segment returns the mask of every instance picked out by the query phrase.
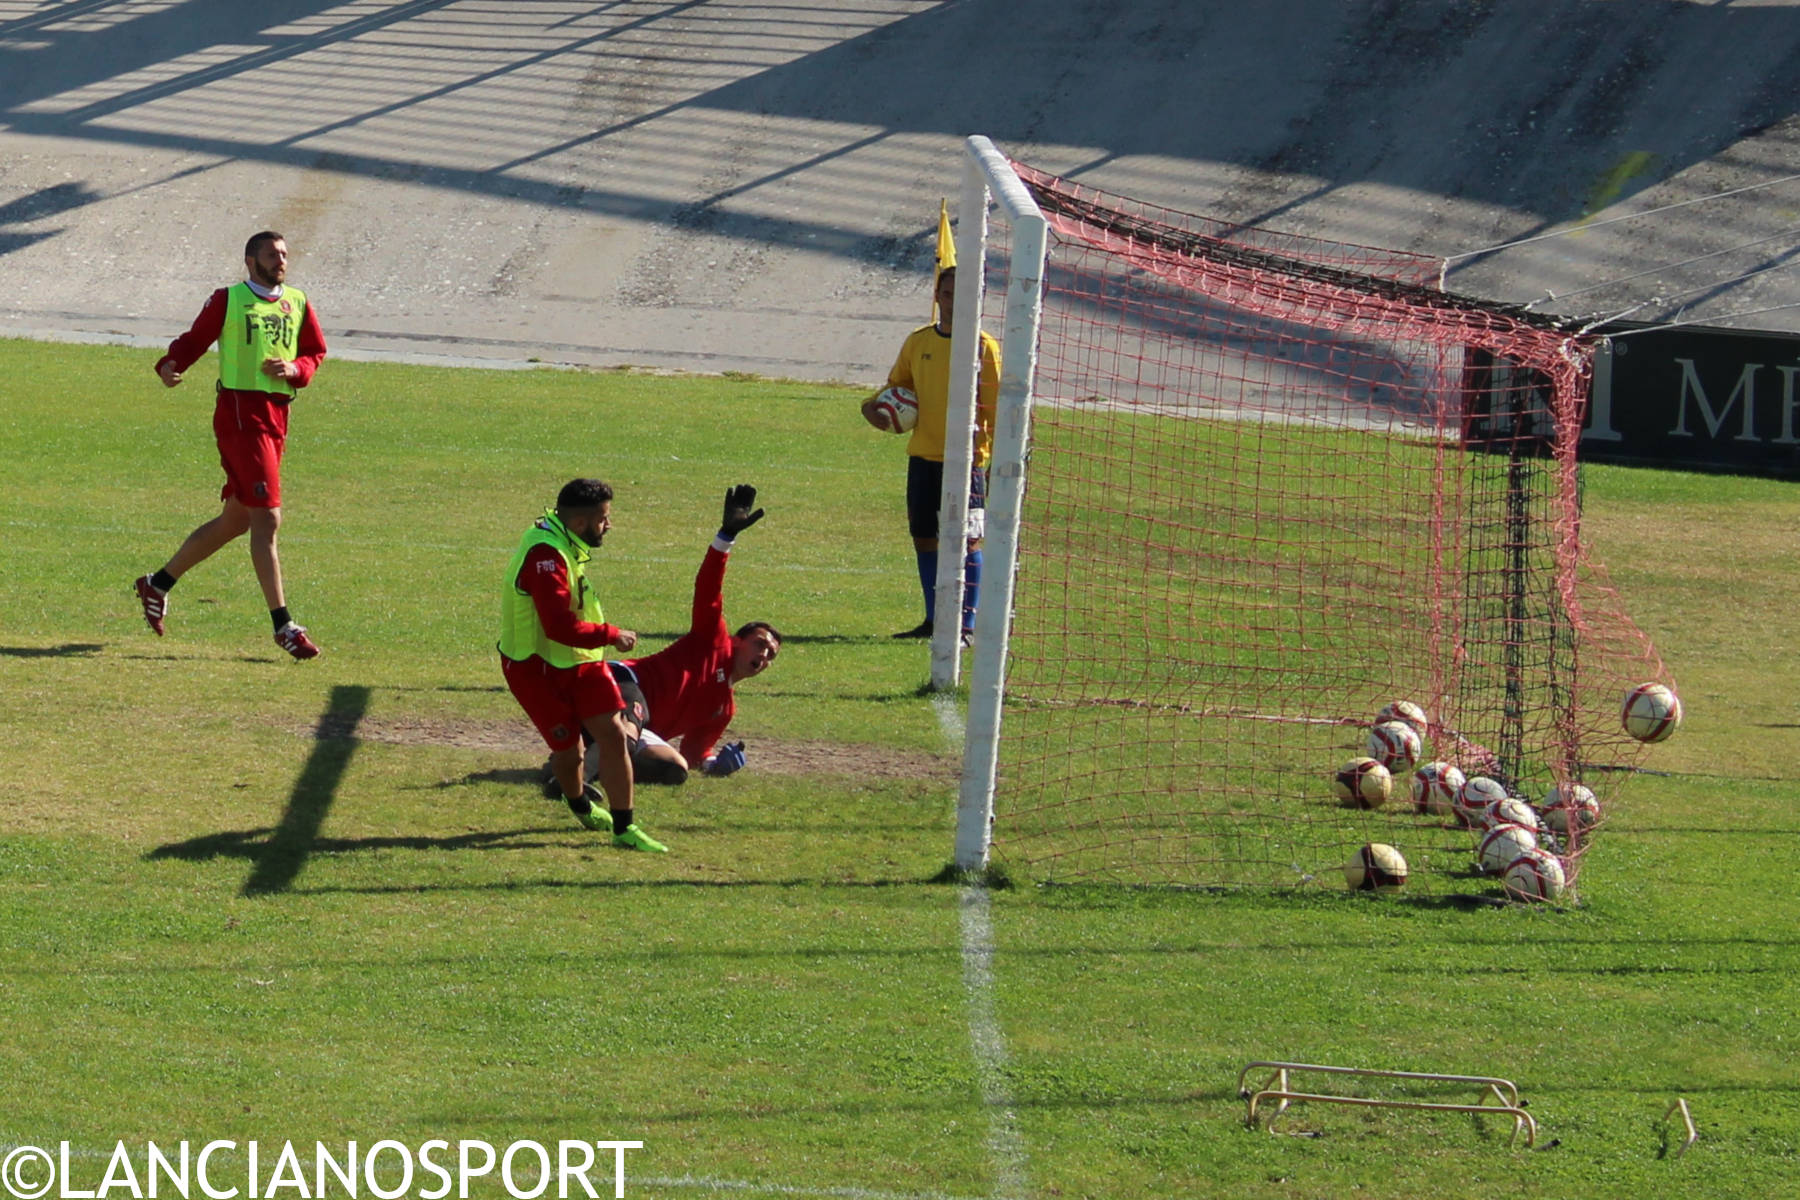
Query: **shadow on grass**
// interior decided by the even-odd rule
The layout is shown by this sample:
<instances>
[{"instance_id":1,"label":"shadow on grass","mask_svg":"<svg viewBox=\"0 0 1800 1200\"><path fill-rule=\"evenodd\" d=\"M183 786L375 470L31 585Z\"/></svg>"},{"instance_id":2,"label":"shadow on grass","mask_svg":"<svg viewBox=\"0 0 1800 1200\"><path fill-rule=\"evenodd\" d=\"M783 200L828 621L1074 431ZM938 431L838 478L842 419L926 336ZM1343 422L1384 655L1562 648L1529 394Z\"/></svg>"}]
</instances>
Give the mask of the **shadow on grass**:
<instances>
[{"instance_id":1,"label":"shadow on grass","mask_svg":"<svg viewBox=\"0 0 1800 1200\"><path fill-rule=\"evenodd\" d=\"M254 867L241 892L245 897L287 891L316 847L320 829L359 742L353 736L340 739L324 736L327 729L347 728L352 734L367 710L371 691L367 686L333 686L325 710L318 722L319 735L294 787L281 820L254 857Z\"/></svg>"},{"instance_id":2,"label":"shadow on grass","mask_svg":"<svg viewBox=\"0 0 1800 1200\"><path fill-rule=\"evenodd\" d=\"M697 891L881 889L927 886L933 881L928 877L886 878L844 880L816 877L791 877L783 878L741 879L666 878L662 879L547 879L493 880L485 882L427 883L379 885L327 885L291 888L292 894L313 896L336 895L424 895L438 893L475 894L529 893L564 890L579 892L599 890L624 892L688 888ZM533 844L515 843L518 848L528 848Z\"/></svg>"},{"instance_id":3,"label":"shadow on grass","mask_svg":"<svg viewBox=\"0 0 1800 1200\"><path fill-rule=\"evenodd\" d=\"M104 645L99 643L67 643L53 647L28 647L0 646L0 656L24 658L71 657L92 655L104 649Z\"/></svg>"},{"instance_id":4,"label":"shadow on grass","mask_svg":"<svg viewBox=\"0 0 1800 1200\"><path fill-rule=\"evenodd\" d=\"M479 772L472 772L455 779L445 779L429 785L429 790L438 790L456 787L474 786L485 783L496 783L510 785L540 785L542 780L542 768L497 768Z\"/></svg>"},{"instance_id":5,"label":"shadow on grass","mask_svg":"<svg viewBox=\"0 0 1800 1200\"><path fill-rule=\"evenodd\" d=\"M156 662L190 662L205 656L197 654L156 653L122 653L115 657L125 660ZM251 664L274 664L288 661L283 657L278 657L273 655L243 654L221 661L234 661Z\"/></svg>"},{"instance_id":6,"label":"shadow on grass","mask_svg":"<svg viewBox=\"0 0 1800 1200\"><path fill-rule=\"evenodd\" d=\"M519 830L489 831L451 836L386 836L355 838L311 838L305 847L308 854L335 854L384 849L429 850L496 849L536 849L553 843L513 840L526 835L568 832L560 827ZM144 857L149 860L173 859L200 863L220 858L242 858L254 862L253 882L266 860L282 858L287 850L280 843L281 830L263 828L208 834L155 848ZM243 894L254 894L248 882ZM285 890L291 890L291 876ZM393 890L412 890L404 887Z\"/></svg>"},{"instance_id":7,"label":"shadow on grass","mask_svg":"<svg viewBox=\"0 0 1800 1200\"><path fill-rule=\"evenodd\" d=\"M393 692L448 693L502 693L508 691L502 683L493 685L383 685L383 690Z\"/></svg>"}]
</instances>

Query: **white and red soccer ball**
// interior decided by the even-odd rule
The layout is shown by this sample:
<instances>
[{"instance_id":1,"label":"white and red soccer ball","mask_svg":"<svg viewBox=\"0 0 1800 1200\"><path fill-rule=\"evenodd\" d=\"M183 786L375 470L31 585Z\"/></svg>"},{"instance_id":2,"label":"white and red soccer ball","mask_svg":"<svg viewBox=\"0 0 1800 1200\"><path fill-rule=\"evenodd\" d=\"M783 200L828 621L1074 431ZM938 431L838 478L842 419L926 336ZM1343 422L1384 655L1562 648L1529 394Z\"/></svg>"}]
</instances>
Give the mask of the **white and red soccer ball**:
<instances>
[{"instance_id":1,"label":"white and red soccer ball","mask_svg":"<svg viewBox=\"0 0 1800 1200\"><path fill-rule=\"evenodd\" d=\"M1370 757L1360 757L1351 760L1339 767L1333 777L1334 790L1339 799L1357 808L1376 809L1383 807L1391 795L1391 773L1381 763Z\"/></svg>"},{"instance_id":2,"label":"white and red soccer ball","mask_svg":"<svg viewBox=\"0 0 1800 1200\"><path fill-rule=\"evenodd\" d=\"M1557 857L1542 849L1532 849L1518 856L1506 866L1502 874L1502 882L1507 893L1514 898L1528 902L1550 902L1562 897L1567 885L1567 875L1562 863Z\"/></svg>"},{"instance_id":3,"label":"white and red soccer ball","mask_svg":"<svg viewBox=\"0 0 1800 1200\"><path fill-rule=\"evenodd\" d=\"M1601 808L1594 792L1583 784L1569 782L1556 785L1547 793L1542 808L1543 821L1547 827L1559 834L1590 831L1600 822Z\"/></svg>"},{"instance_id":4,"label":"white and red soccer ball","mask_svg":"<svg viewBox=\"0 0 1800 1200\"><path fill-rule=\"evenodd\" d=\"M1405 884L1408 873L1408 866L1401 852L1390 844L1371 843L1361 846L1345 867L1346 882L1352 890L1388 893L1400 890Z\"/></svg>"},{"instance_id":5,"label":"white and red soccer ball","mask_svg":"<svg viewBox=\"0 0 1800 1200\"><path fill-rule=\"evenodd\" d=\"M1506 824L1518 825L1537 833L1541 832L1542 824L1539 814L1526 800L1508 796L1490 803L1479 816L1479 827L1489 829Z\"/></svg>"},{"instance_id":6,"label":"white and red soccer ball","mask_svg":"<svg viewBox=\"0 0 1800 1200\"><path fill-rule=\"evenodd\" d=\"M1477 853L1480 870L1489 874L1502 874L1512 862L1527 853L1538 849L1537 835L1530 829L1515 824L1501 824L1487 831L1480 841Z\"/></svg>"},{"instance_id":7,"label":"white and red soccer ball","mask_svg":"<svg viewBox=\"0 0 1800 1200\"><path fill-rule=\"evenodd\" d=\"M1626 692L1621 709L1621 722L1626 732L1635 739L1649 743L1659 742L1667 738L1678 728L1682 718L1682 709L1679 699L1673 691L1664 685L1652 682L1638 685Z\"/></svg>"},{"instance_id":8,"label":"white and red soccer ball","mask_svg":"<svg viewBox=\"0 0 1800 1200\"><path fill-rule=\"evenodd\" d=\"M1466 780L1461 768L1446 762L1436 761L1422 764L1411 774L1411 788L1413 805L1416 812L1442 816L1453 813L1456 794Z\"/></svg>"},{"instance_id":9,"label":"white and red soccer ball","mask_svg":"<svg viewBox=\"0 0 1800 1200\"><path fill-rule=\"evenodd\" d=\"M1473 828L1481 828L1481 816L1489 806L1500 800L1508 798L1508 791L1499 781L1483 775L1475 775L1467 778L1458 790L1452 804L1454 813L1464 825Z\"/></svg>"},{"instance_id":10,"label":"white and red soccer ball","mask_svg":"<svg viewBox=\"0 0 1800 1200\"><path fill-rule=\"evenodd\" d=\"M888 430L897 433L909 432L916 427L918 419L918 405L916 396L910 389L890 385L875 396L874 411Z\"/></svg>"},{"instance_id":11,"label":"white and red soccer ball","mask_svg":"<svg viewBox=\"0 0 1800 1200\"><path fill-rule=\"evenodd\" d=\"M1367 753L1392 773L1409 773L1422 754L1422 741L1417 731L1409 724L1400 720L1381 721L1371 727L1367 736Z\"/></svg>"},{"instance_id":12,"label":"white and red soccer ball","mask_svg":"<svg viewBox=\"0 0 1800 1200\"><path fill-rule=\"evenodd\" d=\"M1399 721L1411 726L1422 740L1428 733L1428 719L1422 707L1413 702L1405 700L1395 700L1383 705L1376 715L1376 723Z\"/></svg>"}]
</instances>

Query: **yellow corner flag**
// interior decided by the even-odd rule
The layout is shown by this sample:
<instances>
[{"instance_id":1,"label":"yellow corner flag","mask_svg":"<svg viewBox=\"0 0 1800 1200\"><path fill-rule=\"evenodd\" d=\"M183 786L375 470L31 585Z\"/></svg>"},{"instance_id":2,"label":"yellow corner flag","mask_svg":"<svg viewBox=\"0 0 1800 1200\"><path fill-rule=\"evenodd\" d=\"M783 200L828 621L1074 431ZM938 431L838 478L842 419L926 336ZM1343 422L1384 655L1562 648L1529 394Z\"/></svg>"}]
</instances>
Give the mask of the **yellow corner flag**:
<instances>
[{"instance_id":1,"label":"yellow corner flag","mask_svg":"<svg viewBox=\"0 0 1800 1200\"><path fill-rule=\"evenodd\" d=\"M932 316L935 323L937 316L936 287L943 271L956 266L955 246L947 210L947 200L941 199L937 237L932 308Z\"/></svg>"}]
</instances>

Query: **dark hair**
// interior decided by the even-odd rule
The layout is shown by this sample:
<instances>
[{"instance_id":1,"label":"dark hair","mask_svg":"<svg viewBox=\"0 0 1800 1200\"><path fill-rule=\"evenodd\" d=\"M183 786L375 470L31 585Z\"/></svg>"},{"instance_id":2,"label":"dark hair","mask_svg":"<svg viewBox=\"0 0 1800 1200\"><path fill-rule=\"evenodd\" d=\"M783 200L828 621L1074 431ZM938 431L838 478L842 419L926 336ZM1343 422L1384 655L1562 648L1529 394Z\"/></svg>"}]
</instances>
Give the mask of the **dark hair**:
<instances>
[{"instance_id":1,"label":"dark hair","mask_svg":"<svg viewBox=\"0 0 1800 1200\"><path fill-rule=\"evenodd\" d=\"M739 639L747 638L750 634L759 629L766 631L778 645L784 640L781 634L776 628L766 621L750 621L737 630L735 636Z\"/></svg>"},{"instance_id":2,"label":"dark hair","mask_svg":"<svg viewBox=\"0 0 1800 1200\"><path fill-rule=\"evenodd\" d=\"M609 484L597 479L577 478L564 485L558 494L556 508L558 512L582 512L594 510L613 500L613 491Z\"/></svg>"},{"instance_id":3,"label":"dark hair","mask_svg":"<svg viewBox=\"0 0 1800 1200\"><path fill-rule=\"evenodd\" d=\"M253 234L246 243L244 253L245 258L254 257L262 244L278 240L285 241L285 237L280 233L269 230L265 230Z\"/></svg>"}]
</instances>

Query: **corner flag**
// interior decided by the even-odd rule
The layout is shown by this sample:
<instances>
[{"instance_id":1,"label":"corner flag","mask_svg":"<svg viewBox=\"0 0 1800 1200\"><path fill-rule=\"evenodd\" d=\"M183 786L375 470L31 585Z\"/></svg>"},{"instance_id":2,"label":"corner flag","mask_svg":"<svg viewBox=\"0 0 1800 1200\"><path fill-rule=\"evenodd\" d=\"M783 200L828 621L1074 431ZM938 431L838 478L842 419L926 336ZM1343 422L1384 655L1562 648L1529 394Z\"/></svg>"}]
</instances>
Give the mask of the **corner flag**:
<instances>
[{"instance_id":1,"label":"corner flag","mask_svg":"<svg viewBox=\"0 0 1800 1200\"><path fill-rule=\"evenodd\" d=\"M955 246L947 210L947 200L941 198L936 247L932 309L934 323L937 317L936 286L943 271L956 266Z\"/></svg>"}]
</instances>

